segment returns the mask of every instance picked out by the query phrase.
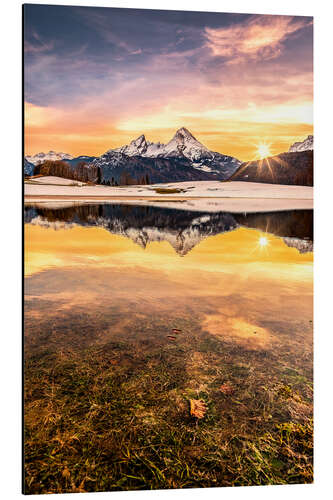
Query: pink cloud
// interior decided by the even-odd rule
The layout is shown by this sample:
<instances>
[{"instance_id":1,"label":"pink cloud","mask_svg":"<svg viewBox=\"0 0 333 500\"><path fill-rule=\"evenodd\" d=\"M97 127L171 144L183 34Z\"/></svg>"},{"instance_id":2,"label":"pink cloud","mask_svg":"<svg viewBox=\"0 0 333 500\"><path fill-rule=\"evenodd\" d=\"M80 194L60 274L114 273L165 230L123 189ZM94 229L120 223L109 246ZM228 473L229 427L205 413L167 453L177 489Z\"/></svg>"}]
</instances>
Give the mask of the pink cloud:
<instances>
[{"instance_id":1,"label":"pink cloud","mask_svg":"<svg viewBox=\"0 0 333 500\"><path fill-rule=\"evenodd\" d=\"M27 53L37 54L38 53L47 52L53 50L55 45L53 41L52 40L48 42L43 41L42 39L36 31L32 31L32 39L34 40L34 44L26 40L24 42L24 52Z\"/></svg>"},{"instance_id":2,"label":"pink cloud","mask_svg":"<svg viewBox=\"0 0 333 500\"><path fill-rule=\"evenodd\" d=\"M294 34L299 30L312 24L312 20L304 18L294 18L287 16L265 16L251 17L246 23L238 24L223 28L205 28L205 33L207 41L206 45L212 52L214 56L222 56L229 60L229 64L241 63L249 60L266 60L275 58L279 56L283 48L283 43L289 36Z\"/></svg>"},{"instance_id":3,"label":"pink cloud","mask_svg":"<svg viewBox=\"0 0 333 500\"><path fill-rule=\"evenodd\" d=\"M53 42L47 43L41 43L38 45L34 45L30 43L26 40L24 43L24 52L27 53L31 53L35 54L40 53L47 52L51 51L54 47L54 43Z\"/></svg>"}]
</instances>

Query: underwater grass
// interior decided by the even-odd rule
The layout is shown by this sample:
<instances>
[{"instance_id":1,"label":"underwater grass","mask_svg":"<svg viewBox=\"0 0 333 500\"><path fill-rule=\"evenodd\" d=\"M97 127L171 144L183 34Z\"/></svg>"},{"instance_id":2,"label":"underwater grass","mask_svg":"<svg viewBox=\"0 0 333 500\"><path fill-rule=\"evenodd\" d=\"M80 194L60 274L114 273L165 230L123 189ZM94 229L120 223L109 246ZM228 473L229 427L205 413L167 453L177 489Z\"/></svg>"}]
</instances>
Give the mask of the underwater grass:
<instances>
[{"instance_id":1,"label":"underwater grass","mask_svg":"<svg viewBox=\"0 0 333 500\"><path fill-rule=\"evenodd\" d=\"M164 336L153 336L153 332L161 329L162 318L152 318L139 331L151 332L137 340L113 340L100 344L65 347L28 349L25 356L25 494L54 493L249 485L307 483L313 481L312 460L312 384L310 374L296 363L290 368L291 359L273 351L250 351L201 332L194 319L179 318L177 325L181 332L173 343ZM189 399L201 399L208 408L203 419L190 417ZM220 391L221 384L229 384L234 390L226 395Z\"/></svg>"}]
</instances>

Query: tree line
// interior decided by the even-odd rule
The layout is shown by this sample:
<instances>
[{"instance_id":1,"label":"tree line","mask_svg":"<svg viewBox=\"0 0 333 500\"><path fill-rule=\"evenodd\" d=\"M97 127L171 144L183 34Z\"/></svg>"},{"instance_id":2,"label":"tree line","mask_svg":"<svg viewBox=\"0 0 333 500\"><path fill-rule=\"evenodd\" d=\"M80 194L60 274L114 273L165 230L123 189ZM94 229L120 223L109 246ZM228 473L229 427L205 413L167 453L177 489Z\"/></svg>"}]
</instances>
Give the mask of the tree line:
<instances>
[{"instance_id":1,"label":"tree line","mask_svg":"<svg viewBox=\"0 0 333 500\"><path fill-rule=\"evenodd\" d=\"M130 185L144 185L151 184L148 173L140 175L136 178L126 171L121 172L119 179L112 175L111 179L104 179L101 167L87 163L83 161L78 162L75 166L61 160L47 160L35 166L33 175L52 176L62 177L82 182L94 182L92 183L111 186Z\"/></svg>"}]
</instances>

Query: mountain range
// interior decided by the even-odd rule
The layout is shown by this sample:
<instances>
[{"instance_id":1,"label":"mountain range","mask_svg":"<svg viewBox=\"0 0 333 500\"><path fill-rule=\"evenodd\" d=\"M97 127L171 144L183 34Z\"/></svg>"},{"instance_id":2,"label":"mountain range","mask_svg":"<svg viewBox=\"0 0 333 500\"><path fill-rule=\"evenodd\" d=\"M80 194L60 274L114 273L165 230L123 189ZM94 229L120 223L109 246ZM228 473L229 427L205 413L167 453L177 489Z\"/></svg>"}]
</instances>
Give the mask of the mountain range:
<instances>
[{"instance_id":1,"label":"mountain range","mask_svg":"<svg viewBox=\"0 0 333 500\"><path fill-rule=\"evenodd\" d=\"M51 151L47 153L39 153L33 156L26 156L24 160L24 175L29 176L38 174L47 175L57 175L61 172L61 176L80 181L111 185L136 184L212 180L236 180L288 184L299 184L312 185L313 179L313 158L309 153L313 148L313 136L309 136L302 142L296 142L290 147L289 152L262 160L244 163L233 157L216 152L210 150L196 139L188 129L181 127L167 144L149 142L143 134L129 144L115 149L110 149L100 156L82 156L74 157L66 153ZM63 168L64 161L67 167Z\"/></svg>"},{"instance_id":2,"label":"mountain range","mask_svg":"<svg viewBox=\"0 0 333 500\"><path fill-rule=\"evenodd\" d=\"M31 156L25 158L29 163L35 165L34 173L38 172L38 167L46 161L65 161L74 168L72 173L75 179L75 167L82 161L92 166L90 181L103 184L142 183L143 178L150 183L195 180L222 180L226 179L235 172L241 163L237 158L211 151L197 140L186 128L180 128L167 144L153 143L146 140L145 136L141 135L130 143L119 148L109 150L99 157L81 156L75 158L65 153L56 153L52 151ZM25 168L26 175L30 175L31 168Z\"/></svg>"},{"instance_id":3,"label":"mountain range","mask_svg":"<svg viewBox=\"0 0 333 500\"><path fill-rule=\"evenodd\" d=\"M41 163L47 160L55 161L60 160L72 160L73 156L69 154L61 152L50 151L47 153L41 152L31 156L26 156L25 159L30 163L34 165Z\"/></svg>"},{"instance_id":4,"label":"mountain range","mask_svg":"<svg viewBox=\"0 0 333 500\"><path fill-rule=\"evenodd\" d=\"M101 183L122 183L120 178L126 176L130 179L138 180L144 176L148 176L149 183L182 181L191 180L225 180L237 170L241 162L236 158L211 151L197 140L186 128L180 128L167 144L153 143L146 140L145 136L141 135L129 144L118 148L109 150L98 158L92 161L92 166L101 167Z\"/></svg>"}]
</instances>

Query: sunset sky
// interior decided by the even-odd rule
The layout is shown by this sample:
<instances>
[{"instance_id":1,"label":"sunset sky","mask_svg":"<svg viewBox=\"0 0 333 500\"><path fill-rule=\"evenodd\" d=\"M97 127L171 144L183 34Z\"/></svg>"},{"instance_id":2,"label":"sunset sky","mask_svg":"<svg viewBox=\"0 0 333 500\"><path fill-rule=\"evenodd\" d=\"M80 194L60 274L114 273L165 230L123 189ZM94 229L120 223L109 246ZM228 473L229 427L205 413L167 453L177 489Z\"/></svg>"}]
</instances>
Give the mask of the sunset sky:
<instances>
[{"instance_id":1,"label":"sunset sky","mask_svg":"<svg viewBox=\"0 0 333 500\"><path fill-rule=\"evenodd\" d=\"M313 19L308 17L272 16L56 6L26 5L24 25L25 77L25 155L54 150L76 155L83 154L98 155L129 142L144 132L148 140L167 142L179 127L186 126L196 138L212 150L231 155L245 161L254 159L258 143L269 143L272 154L288 150L290 144L312 133L313 69Z\"/></svg>"}]
</instances>

